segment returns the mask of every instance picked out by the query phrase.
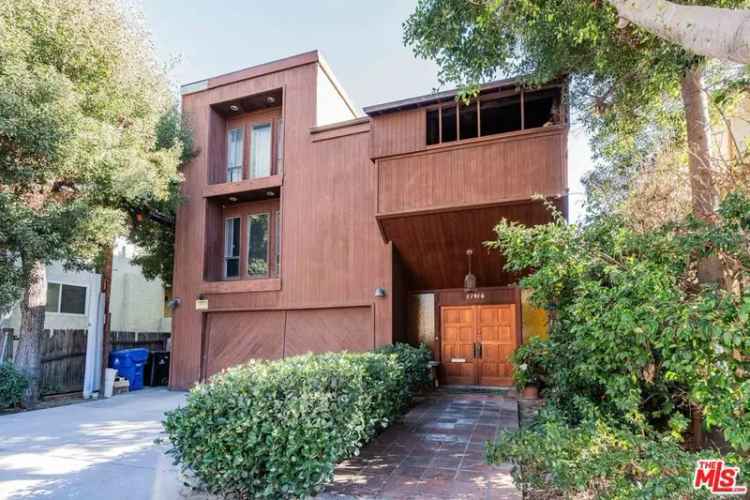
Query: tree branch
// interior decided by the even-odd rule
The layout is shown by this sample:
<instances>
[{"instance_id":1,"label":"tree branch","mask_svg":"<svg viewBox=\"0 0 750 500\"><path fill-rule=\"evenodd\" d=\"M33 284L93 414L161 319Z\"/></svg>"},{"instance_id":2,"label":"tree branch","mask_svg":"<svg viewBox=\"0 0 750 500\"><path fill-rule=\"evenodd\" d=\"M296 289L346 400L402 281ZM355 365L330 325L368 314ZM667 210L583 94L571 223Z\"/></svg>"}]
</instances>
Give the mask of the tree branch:
<instances>
[{"instance_id":1,"label":"tree branch","mask_svg":"<svg viewBox=\"0 0 750 500\"><path fill-rule=\"evenodd\" d=\"M606 0L615 8L621 17L660 37L679 45L696 54L743 64L750 64L750 10L722 8L678 4L665 0Z\"/></svg>"}]
</instances>

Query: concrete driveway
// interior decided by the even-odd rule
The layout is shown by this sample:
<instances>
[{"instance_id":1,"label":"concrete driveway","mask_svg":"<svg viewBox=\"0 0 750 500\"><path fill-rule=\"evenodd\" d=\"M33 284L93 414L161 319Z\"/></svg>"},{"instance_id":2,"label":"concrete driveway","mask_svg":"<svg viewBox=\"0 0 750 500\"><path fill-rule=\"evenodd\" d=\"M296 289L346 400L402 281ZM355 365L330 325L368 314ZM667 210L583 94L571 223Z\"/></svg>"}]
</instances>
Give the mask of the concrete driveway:
<instances>
[{"instance_id":1,"label":"concrete driveway","mask_svg":"<svg viewBox=\"0 0 750 500\"><path fill-rule=\"evenodd\" d=\"M165 389L146 389L112 398L29 412L0 416L0 499L36 498L55 499L92 499L101 498L130 500L196 498L179 481L176 467L172 466L170 458L164 454L165 445L154 445L154 439L162 435L161 421L164 412L177 407L184 401L185 393L170 392Z\"/></svg>"}]
</instances>

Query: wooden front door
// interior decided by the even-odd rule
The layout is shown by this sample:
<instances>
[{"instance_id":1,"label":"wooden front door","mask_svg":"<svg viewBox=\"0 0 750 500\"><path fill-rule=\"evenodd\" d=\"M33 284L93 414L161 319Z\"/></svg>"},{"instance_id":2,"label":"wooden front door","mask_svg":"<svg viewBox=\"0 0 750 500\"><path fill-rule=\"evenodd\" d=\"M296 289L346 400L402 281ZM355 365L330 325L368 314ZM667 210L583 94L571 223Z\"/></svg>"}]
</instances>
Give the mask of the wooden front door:
<instances>
[{"instance_id":1,"label":"wooden front door","mask_svg":"<svg viewBox=\"0 0 750 500\"><path fill-rule=\"evenodd\" d=\"M509 358L517 345L517 331L515 306L510 304L497 305L449 306L441 306L441 370L445 384L473 384L499 386L511 385L512 381L512 368Z\"/></svg>"}]
</instances>

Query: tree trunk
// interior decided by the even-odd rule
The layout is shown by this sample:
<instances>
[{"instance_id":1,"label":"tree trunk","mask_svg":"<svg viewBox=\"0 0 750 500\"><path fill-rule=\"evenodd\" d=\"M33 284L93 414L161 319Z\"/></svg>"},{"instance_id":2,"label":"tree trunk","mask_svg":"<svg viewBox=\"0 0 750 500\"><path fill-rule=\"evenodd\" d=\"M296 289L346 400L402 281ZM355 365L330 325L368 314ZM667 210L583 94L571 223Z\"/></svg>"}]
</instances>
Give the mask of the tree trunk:
<instances>
[{"instance_id":1,"label":"tree trunk","mask_svg":"<svg viewBox=\"0 0 750 500\"><path fill-rule=\"evenodd\" d=\"M692 195L692 212L695 217L710 224L714 222L715 215L714 211L717 198L716 189L714 185L709 143L709 128L708 107L706 95L703 89L703 81L702 68L696 65L686 70L681 82L682 97L686 115L689 175ZM703 283L720 283L722 279L722 268L718 257L713 256L699 260L698 266L698 282Z\"/></svg>"},{"instance_id":2,"label":"tree trunk","mask_svg":"<svg viewBox=\"0 0 750 500\"><path fill-rule=\"evenodd\" d=\"M24 395L23 402L24 407L31 407L39 400L40 394L41 366L41 341L44 330L46 304L47 300L47 281L45 264L40 261L35 261L28 265L29 281L20 305L21 314L20 339L14 361L15 367L29 378L29 386Z\"/></svg>"},{"instance_id":3,"label":"tree trunk","mask_svg":"<svg viewBox=\"0 0 750 500\"><path fill-rule=\"evenodd\" d=\"M662 38L681 46L689 51L699 55L746 64L750 64L750 10L693 5L685 5L665 0L607 0L611 5L615 7L621 17Z\"/></svg>"}]
</instances>

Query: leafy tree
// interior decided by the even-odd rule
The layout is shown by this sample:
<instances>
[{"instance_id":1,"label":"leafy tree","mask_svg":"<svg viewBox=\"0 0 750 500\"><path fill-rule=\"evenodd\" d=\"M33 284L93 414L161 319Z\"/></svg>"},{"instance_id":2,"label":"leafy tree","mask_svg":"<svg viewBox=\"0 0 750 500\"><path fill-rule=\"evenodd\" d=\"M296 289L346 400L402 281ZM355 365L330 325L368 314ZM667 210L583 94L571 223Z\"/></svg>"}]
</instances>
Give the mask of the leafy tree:
<instances>
[{"instance_id":1,"label":"leafy tree","mask_svg":"<svg viewBox=\"0 0 750 500\"><path fill-rule=\"evenodd\" d=\"M617 10L610 4L641 3L576 0L421 0L415 11L405 23L405 42L412 45L417 55L436 60L440 67L440 81L462 84L468 94L477 90L476 83L493 77L498 73L524 75L525 84L532 85L570 74L572 102L592 134L592 148L601 163L609 166L614 175L603 175L601 169L590 179L590 186L622 187L634 165L641 165L665 144L681 140L690 149L689 162L693 212L696 217L710 221L716 201L708 143L708 111L703 78L709 61L632 24L621 23ZM744 0L717 0L705 3L715 7L731 8L749 5ZM715 279L717 268L706 268L707 279Z\"/></svg>"},{"instance_id":2,"label":"leafy tree","mask_svg":"<svg viewBox=\"0 0 750 500\"><path fill-rule=\"evenodd\" d=\"M180 178L177 169L183 149L179 143L158 144L158 125L174 102L163 71L155 62L149 38L133 14L115 0L1 0L0 5L0 214L0 245L4 254L0 266L12 270L10 283L3 278L3 298L22 286L20 342L16 356L16 367L31 379L25 400L28 405L39 397L40 340L44 325L46 298L45 264L58 259L73 268L91 267L116 237L127 233L128 213L135 207L160 203L169 198Z\"/></svg>"},{"instance_id":3,"label":"leafy tree","mask_svg":"<svg viewBox=\"0 0 750 500\"><path fill-rule=\"evenodd\" d=\"M548 396L574 424L596 412L638 433L665 432L684 438L691 417L700 408L707 425L722 428L726 439L739 450L750 450L750 306L750 291L746 286L750 277L750 198L735 193L722 201L714 225L691 217L681 222L643 233L632 230L617 217L604 217L584 227L566 224L559 215L554 223L529 228L503 220L496 228L497 240L488 244L505 255L507 271L535 270L520 283L533 290L532 302L547 309L553 319L549 337L545 383ZM700 285L696 276L699 257L717 256L735 272L734 282L745 285L732 290ZM692 428L693 438L701 430Z\"/></svg>"}]
</instances>

